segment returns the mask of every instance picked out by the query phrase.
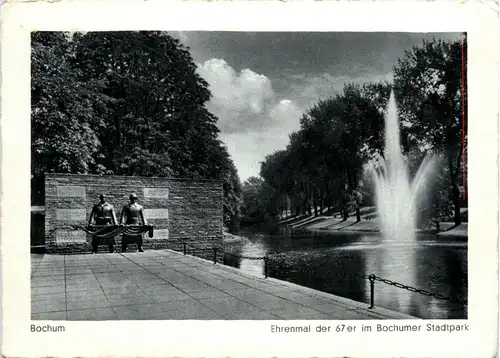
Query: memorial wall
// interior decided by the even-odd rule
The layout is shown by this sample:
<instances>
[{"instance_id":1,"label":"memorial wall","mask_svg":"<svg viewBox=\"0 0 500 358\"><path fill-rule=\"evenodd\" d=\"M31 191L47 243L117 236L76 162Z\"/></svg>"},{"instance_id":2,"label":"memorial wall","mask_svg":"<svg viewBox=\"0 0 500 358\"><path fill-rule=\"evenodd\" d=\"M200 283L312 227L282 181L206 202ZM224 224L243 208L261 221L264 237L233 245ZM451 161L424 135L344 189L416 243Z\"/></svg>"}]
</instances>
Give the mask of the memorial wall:
<instances>
[{"instance_id":1,"label":"memorial wall","mask_svg":"<svg viewBox=\"0 0 500 358\"><path fill-rule=\"evenodd\" d=\"M209 180L189 180L146 177L133 177L63 174L46 174L45 181L45 244L47 253L71 253L90 252L91 235L78 228L88 224L89 216L94 204L98 203L100 193L104 194L107 202L113 205L118 221L124 206L128 204L130 193L136 193L139 199L138 203L144 207L144 211L148 224L155 226L153 239L145 233L143 249L162 249L169 248L181 251L183 239L199 250L208 252L214 247L221 248L223 237L223 191L221 182ZM115 237L116 244L115 249L120 252L122 235ZM101 246L98 251L108 252L107 247ZM137 245L131 245L127 251L135 249Z\"/></svg>"}]
</instances>

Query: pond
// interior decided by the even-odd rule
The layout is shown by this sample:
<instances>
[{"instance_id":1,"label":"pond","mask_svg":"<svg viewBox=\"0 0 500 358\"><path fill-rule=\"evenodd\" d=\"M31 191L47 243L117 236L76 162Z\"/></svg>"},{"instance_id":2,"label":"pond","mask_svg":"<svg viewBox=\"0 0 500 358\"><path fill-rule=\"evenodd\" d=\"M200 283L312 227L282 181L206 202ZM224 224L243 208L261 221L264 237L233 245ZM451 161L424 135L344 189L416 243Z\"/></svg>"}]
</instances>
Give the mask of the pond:
<instances>
[{"instance_id":1,"label":"pond","mask_svg":"<svg viewBox=\"0 0 500 358\"><path fill-rule=\"evenodd\" d=\"M237 234L248 238L249 242L241 246L231 248L229 252L239 255L254 257L269 256L268 275L272 277L333 294L369 304L370 300L370 290L369 281L359 276L374 274L380 277L409 286L455 299L467 299L468 286L467 243L464 239L441 238L434 235L418 234L412 243L383 243L379 235L370 233L329 233L322 231L312 231L283 229L276 233L269 233L252 230L242 230ZM375 281L375 305L425 319L467 319L467 306L413 292ZM264 274L264 261L238 258L226 254L225 263L249 273Z\"/></svg>"}]
</instances>

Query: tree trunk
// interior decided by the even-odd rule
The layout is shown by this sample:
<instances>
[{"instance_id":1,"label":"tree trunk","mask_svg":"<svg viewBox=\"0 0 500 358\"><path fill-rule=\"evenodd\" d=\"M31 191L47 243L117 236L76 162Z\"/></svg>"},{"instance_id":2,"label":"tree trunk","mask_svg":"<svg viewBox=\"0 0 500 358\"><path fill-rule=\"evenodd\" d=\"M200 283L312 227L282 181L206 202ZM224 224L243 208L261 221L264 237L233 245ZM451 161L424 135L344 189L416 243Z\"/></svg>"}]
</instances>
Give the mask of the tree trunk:
<instances>
[{"instance_id":1,"label":"tree trunk","mask_svg":"<svg viewBox=\"0 0 500 358\"><path fill-rule=\"evenodd\" d=\"M314 194L313 198L314 214L315 218L316 217L318 216L318 212L317 205L316 197Z\"/></svg>"},{"instance_id":2,"label":"tree trunk","mask_svg":"<svg viewBox=\"0 0 500 358\"><path fill-rule=\"evenodd\" d=\"M351 188L351 178L349 170L346 170L345 175L345 177L347 181L344 185L343 204L344 216L344 220L347 220L349 215L349 204L348 196L350 193L352 189Z\"/></svg>"},{"instance_id":3,"label":"tree trunk","mask_svg":"<svg viewBox=\"0 0 500 358\"><path fill-rule=\"evenodd\" d=\"M361 220L360 212L360 208L358 205L356 208L356 216L357 222L360 222Z\"/></svg>"},{"instance_id":4,"label":"tree trunk","mask_svg":"<svg viewBox=\"0 0 500 358\"><path fill-rule=\"evenodd\" d=\"M460 190L456 182L453 182L452 187L452 197L454 208L454 222L456 226L460 225L461 223L460 208Z\"/></svg>"},{"instance_id":5,"label":"tree trunk","mask_svg":"<svg viewBox=\"0 0 500 358\"><path fill-rule=\"evenodd\" d=\"M459 176L460 170L460 166L462 155L462 151L460 151L457 157L455 166L456 170L454 171L452 161L451 150L449 149L448 159L448 163L450 172L450 176L452 188L451 192L452 200L454 207L454 222L456 226L461 225L460 210L460 190L459 185L457 181Z\"/></svg>"}]
</instances>

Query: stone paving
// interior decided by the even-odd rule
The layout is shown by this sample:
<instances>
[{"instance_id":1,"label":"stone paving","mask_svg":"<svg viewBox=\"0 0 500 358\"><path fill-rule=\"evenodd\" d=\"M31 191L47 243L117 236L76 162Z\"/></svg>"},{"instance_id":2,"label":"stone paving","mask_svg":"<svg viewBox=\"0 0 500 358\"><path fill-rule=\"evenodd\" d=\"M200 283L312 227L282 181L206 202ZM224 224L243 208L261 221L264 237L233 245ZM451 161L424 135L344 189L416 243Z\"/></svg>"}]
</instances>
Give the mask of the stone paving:
<instances>
[{"instance_id":1,"label":"stone paving","mask_svg":"<svg viewBox=\"0 0 500 358\"><path fill-rule=\"evenodd\" d=\"M119 253L90 255L31 255L31 314L33 320L84 320L89 321L112 320L284 320L301 319L309 320L416 319L410 316L380 308L368 309L368 305L282 281L247 274L237 269L168 250L139 253Z\"/></svg>"}]
</instances>

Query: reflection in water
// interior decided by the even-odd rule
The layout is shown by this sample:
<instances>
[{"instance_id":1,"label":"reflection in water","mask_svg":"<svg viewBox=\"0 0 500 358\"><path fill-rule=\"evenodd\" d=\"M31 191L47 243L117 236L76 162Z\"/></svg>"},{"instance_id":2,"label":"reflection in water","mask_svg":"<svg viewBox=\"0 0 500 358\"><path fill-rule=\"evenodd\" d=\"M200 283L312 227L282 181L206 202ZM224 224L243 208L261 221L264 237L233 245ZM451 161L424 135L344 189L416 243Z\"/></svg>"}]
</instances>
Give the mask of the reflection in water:
<instances>
[{"instance_id":1,"label":"reflection in water","mask_svg":"<svg viewBox=\"0 0 500 358\"><path fill-rule=\"evenodd\" d=\"M246 245L242 248L241 255L244 258L241 258L239 264L239 268L245 271L245 272L260 275L264 274L264 261L245 258L246 257L263 257L267 254L263 243L258 241L250 244Z\"/></svg>"},{"instance_id":2,"label":"reflection in water","mask_svg":"<svg viewBox=\"0 0 500 358\"><path fill-rule=\"evenodd\" d=\"M467 299L467 246L462 242L442 242L434 236L419 235L416 242L404 244L383 244L375 233L366 235L340 233L328 234L317 232L284 232L280 234L265 234L258 232L245 231L239 234L249 238L250 242L242 247L235 247L229 251L236 255L255 257L269 256L269 276L288 281L362 302L369 302L370 289L368 280L349 276L355 273L359 276L373 274L409 286L441 294L448 297L460 299ZM466 307L405 290L377 281L375 285L375 305L423 318L467 318ZM225 263L256 275L264 275L264 260L243 259L226 254Z\"/></svg>"},{"instance_id":3,"label":"reflection in water","mask_svg":"<svg viewBox=\"0 0 500 358\"><path fill-rule=\"evenodd\" d=\"M415 287L416 283L415 272L415 259L416 253L414 247L395 245L383 245L369 254L367 254L366 267L365 271L375 274L376 276L384 278L410 286ZM399 289L394 289L394 287L380 282L376 282L376 291L375 303L379 302L383 302L389 305L398 311L404 312L407 311L410 304L412 294L408 291ZM367 280L365 283L367 293L369 288L369 283Z\"/></svg>"}]
</instances>

